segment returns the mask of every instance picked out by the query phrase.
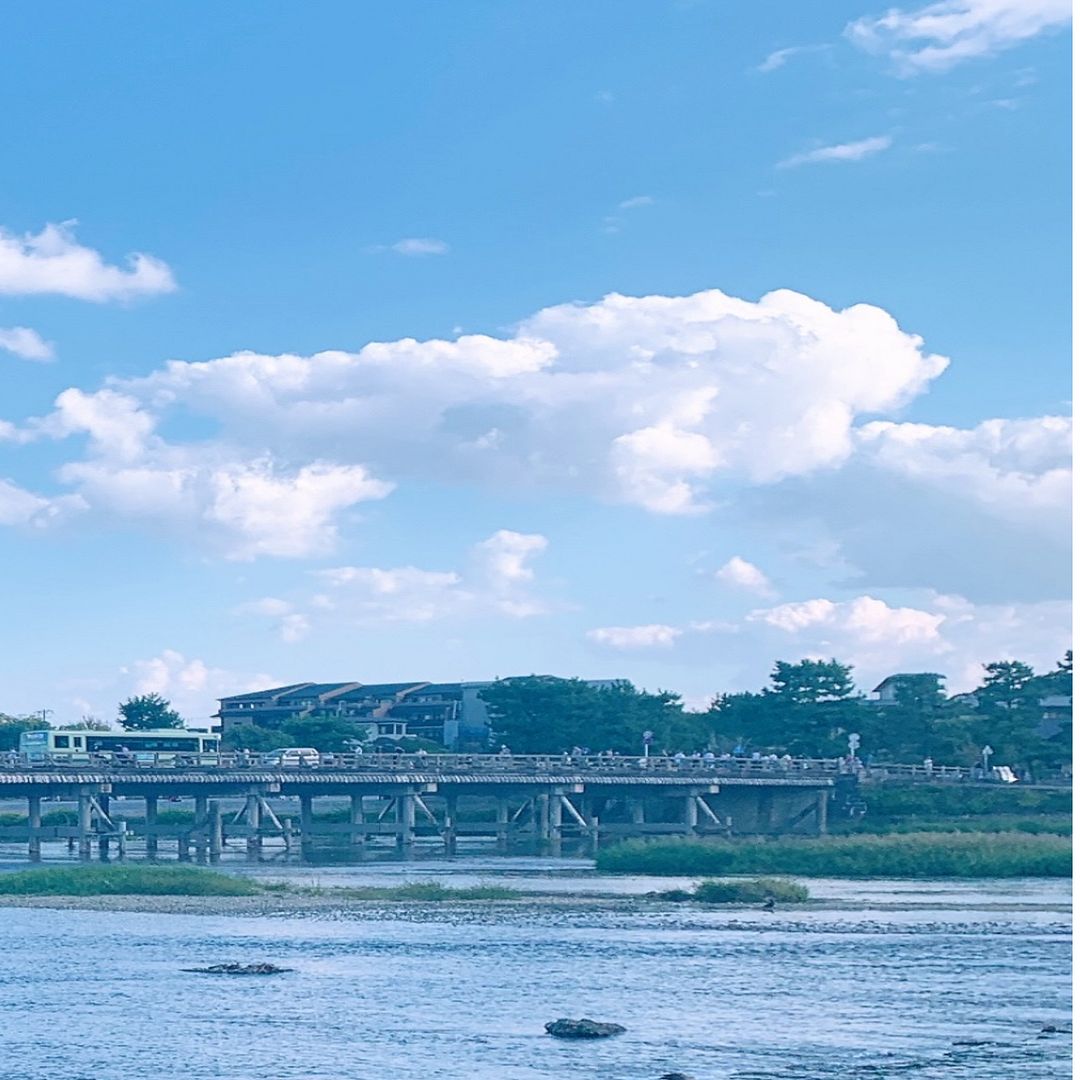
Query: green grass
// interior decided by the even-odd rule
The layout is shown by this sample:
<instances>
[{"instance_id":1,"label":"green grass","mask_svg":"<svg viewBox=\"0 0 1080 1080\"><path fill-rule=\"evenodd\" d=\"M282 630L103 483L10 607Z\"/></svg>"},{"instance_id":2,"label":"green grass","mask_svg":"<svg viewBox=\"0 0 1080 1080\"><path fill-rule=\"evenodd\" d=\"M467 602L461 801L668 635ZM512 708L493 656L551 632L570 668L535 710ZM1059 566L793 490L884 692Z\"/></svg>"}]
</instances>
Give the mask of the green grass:
<instances>
[{"instance_id":1,"label":"green grass","mask_svg":"<svg viewBox=\"0 0 1080 1080\"><path fill-rule=\"evenodd\" d=\"M829 825L832 832L839 834L863 834L892 835L908 833L939 833L958 832L1007 833L1011 832L1036 835L1072 836L1072 815L1053 814L1017 815L994 814L957 817L953 816L933 817L921 816L882 818L864 818L853 820L839 820Z\"/></svg>"},{"instance_id":2,"label":"green grass","mask_svg":"<svg viewBox=\"0 0 1080 1080\"><path fill-rule=\"evenodd\" d=\"M263 891L260 886L245 879L195 867L134 865L94 866L40 868L0 874L0 895L46 896L177 895L184 896L240 896L255 895Z\"/></svg>"},{"instance_id":3,"label":"green grass","mask_svg":"<svg viewBox=\"0 0 1080 1080\"><path fill-rule=\"evenodd\" d=\"M1071 841L1059 836L1031 836L1013 833L915 833L889 836L861 835L729 842L690 839L630 840L598 852L596 866L600 872L685 876L724 874L793 874L803 876L868 878L879 877L944 878L1017 877L1066 877L1071 875Z\"/></svg>"},{"instance_id":4,"label":"green grass","mask_svg":"<svg viewBox=\"0 0 1080 1080\"><path fill-rule=\"evenodd\" d=\"M951 817L981 815L1037 815L1044 814L1069 815L1072 809L1072 789L1035 790L1009 785L974 787L922 786L863 784L858 793L867 806L867 818L891 818L903 816L934 817Z\"/></svg>"},{"instance_id":5,"label":"green grass","mask_svg":"<svg viewBox=\"0 0 1080 1080\"><path fill-rule=\"evenodd\" d=\"M283 891L293 891L309 895L331 895L345 899L405 902L409 901L438 902L461 900L510 900L520 898L522 894L518 890L492 885L482 885L466 887L452 887L429 881L407 883L395 886L374 886L322 889L317 887L292 889L286 886Z\"/></svg>"},{"instance_id":6,"label":"green grass","mask_svg":"<svg viewBox=\"0 0 1080 1080\"><path fill-rule=\"evenodd\" d=\"M775 878L758 878L749 880L705 881L698 883L691 896L697 902L718 904L731 903L760 903L770 898L784 903L802 903L809 899L809 891L805 886L786 880Z\"/></svg>"}]
</instances>

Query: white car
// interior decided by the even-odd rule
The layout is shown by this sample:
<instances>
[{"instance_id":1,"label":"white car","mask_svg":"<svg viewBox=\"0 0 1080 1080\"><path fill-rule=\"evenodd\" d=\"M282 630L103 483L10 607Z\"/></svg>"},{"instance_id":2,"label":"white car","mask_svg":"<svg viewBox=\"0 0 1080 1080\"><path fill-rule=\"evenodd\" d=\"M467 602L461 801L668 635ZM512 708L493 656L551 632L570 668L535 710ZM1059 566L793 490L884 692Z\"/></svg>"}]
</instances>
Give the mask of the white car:
<instances>
[{"instance_id":1,"label":"white car","mask_svg":"<svg viewBox=\"0 0 1080 1080\"><path fill-rule=\"evenodd\" d=\"M279 750L270 755L271 763L283 767L313 767L320 765L320 752L314 748L308 747L291 747Z\"/></svg>"}]
</instances>

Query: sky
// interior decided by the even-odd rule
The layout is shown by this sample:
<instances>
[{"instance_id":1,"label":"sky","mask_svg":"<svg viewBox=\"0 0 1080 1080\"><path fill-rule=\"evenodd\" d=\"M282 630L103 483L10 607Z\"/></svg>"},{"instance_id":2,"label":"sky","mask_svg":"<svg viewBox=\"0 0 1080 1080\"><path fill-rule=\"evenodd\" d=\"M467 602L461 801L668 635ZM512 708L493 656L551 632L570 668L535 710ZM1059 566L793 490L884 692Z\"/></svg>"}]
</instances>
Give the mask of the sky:
<instances>
[{"instance_id":1,"label":"sky","mask_svg":"<svg viewBox=\"0 0 1080 1080\"><path fill-rule=\"evenodd\" d=\"M762 687L775 660L834 656L850 664L863 691L892 671L941 671L954 692L977 685L985 662L1014 657L1046 670L1070 645L1069 0L954 0L889 8L875 0L646 0L557 5L498 0L383 5L342 2L149 5L122 0L110 5L9 5L0 15L6 57L0 75L0 475L0 712L109 719L129 693L162 692L193 722L206 721L218 696L293 681L473 680L533 673L631 680L703 707L715 692Z\"/></svg>"}]
</instances>

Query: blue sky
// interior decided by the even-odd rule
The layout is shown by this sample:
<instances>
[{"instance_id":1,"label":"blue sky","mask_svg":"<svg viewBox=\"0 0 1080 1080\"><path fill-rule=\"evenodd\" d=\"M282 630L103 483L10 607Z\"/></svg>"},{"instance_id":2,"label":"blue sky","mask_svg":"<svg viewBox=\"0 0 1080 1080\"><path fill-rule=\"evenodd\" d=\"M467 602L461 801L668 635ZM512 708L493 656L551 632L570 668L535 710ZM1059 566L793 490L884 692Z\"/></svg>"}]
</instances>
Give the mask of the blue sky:
<instances>
[{"instance_id":1,"label":"blue sky","mask_svg":"<svg viewBox=\"0 0 1080 1080\"><path fill-rule=\"evenodd\" d=\"M629 678L704 702L715 690L762 685L773 659L832 654L852 662L864 688L891 670L942 670L958 690L978 680L979 662L1010 655L1046 666L1068 646L1069 340L1068 4L1060 0L956 0L892 9L861 2L361 5L321 1L310 4L28 6L4 12L0 282L0 554L4 567L3 711L109 716L127 692L160 689L197 721L220 693L299 679L481 678L534 671Z\"/></svg>"}]
</instances>

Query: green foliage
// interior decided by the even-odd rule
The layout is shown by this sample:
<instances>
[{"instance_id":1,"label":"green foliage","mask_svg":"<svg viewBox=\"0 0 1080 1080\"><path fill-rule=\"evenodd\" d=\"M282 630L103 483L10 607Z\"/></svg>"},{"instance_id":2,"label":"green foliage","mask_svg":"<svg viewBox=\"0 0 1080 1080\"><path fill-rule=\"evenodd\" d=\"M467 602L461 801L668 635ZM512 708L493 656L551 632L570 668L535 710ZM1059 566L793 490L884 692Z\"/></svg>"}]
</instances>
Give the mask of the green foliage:
<instances>
[{"instance_id":1,"label":"green foliage","mask_svg":"<svg viewBox=\"0 0 1080 1080\"><path fill-rule=\"evenodd\" d=\"M43 896L177 895L190 896L245 896L258 894L261 890L260 885L242 878L194 867L172 867L128 864L121 866L52 867L0 874L0 895Z\"/></svg>"},{"instance_id":2,"label":"green foliage","mask_svg":"<svg viewBox=\"0 0 1080 1080\"><path fill-rule=\"evenodd\" d=\"M641 753L643 732L652 730L656 748L689 749L703 745L708 730L701 715L685 713L678 695L666 692L649 693L624 682L611 687L594 687L579 679L562 679L543 675L502 679L481 691L488 708L496 740L504 743L517 753L557 754L578 746L596 752L611 750L626 754Z\"/></svg>"},{"instance_id":3,"label":"green foliage","mask_svg":"<svg viewBox=\"0 0 1080 1080\"><path fill-rule=\"evenodd\" d=\"M139 731L175 728L183 728L183 719L160 694L151 693L130 698L119 704L119 721L124 730Z\"/></svg>"},{"instance_id":4,"label":"green foliage","mask_svg":"<svg viewBox=\"0 0 1080 1080\"><path fill-rule=\"evenodd\" d=\"M347 752L366 738L368 731L367 725L351 719L332 715L300 716L273 729L254 724L240 724L232 727L223 741L224 748L229 750L242 749L257 752L267 752L286 747L311 747L326 753Z\"/></svg>"},{"instance_id":5,"label":"green foliage","mask_svg":"<svg viewBox=\"0 0 1080 1080\"><path fill-rule=\"evenodd\" d=\"M831 826L833 833L865 833L881 835L926 832L941 832L1024 833L1036 835L1072 836L1072 815L1041 815L982 815L967 817L903 817L892 820L862 819L838 822Z\"/></svg>"},{"instance_id":6,"label":"green foliage","mask_svg":"<svg viewBox=\"0 0 1080 1080\"><path fill-rule=\"evenodd\" d=\"M890 784L860 785L859 794L866 806L866 820L889 820L902 816L941 817L983 815L1005 815L1070 814L1072 806L1072 794L1070 789L1031 789L1015 785L955 786Z\"/></svg>"},{"instance_id":7,"label":"green foliage","mask_svg":"<svg viewBox=\"0 0 1080 1080\"><path fill-rule=\"evenodd\" d=\"M810 897L809 890L801 884L777 878L757 878L749 880L705 881L698 884L691 895L695 901L714 904L741 903L760 903L770 899L786 903L805 903Z\"/></svg>"},{"instance_id":8,"label":"green foliage","mask_svg":"<svg viewBox=\"0 0 1080 1080\"><path fill-rule=\"evenodd\" d=\"M707 714L712 728L722 743L750 750L784 752L797 756L832 757L847 753L846 736L859 728L863 702L854 693L851 667L835 660L821 661L805 659L797 663L777 662L772 673L770 687L756 694L746 693L724 695L715 700Z\"/></svg>"},{"instance_id":9,"label":"green foliage","mask_svg":"<svg viewBox=\"0 0 1080 1080\"><path fill-rule=\"evenodd\" d=\"M335 888L324 890L320 888L294 890L305 895L322 895L328 893L343 899L402 902L442 902L460 900L470 901L483 900L507 900L518 899L522 895L518 890L492 885L461 887L446 886L437 882L427 881L406 883L394 886L370 886L351 888ZM284 891L294 891L287 885Z\"/></svg>"},{"instance_id":10,"label":"green foliage","mask_svg":"<svg viewBox=\"0 0 1080 1080\"><path fill-rule=\"evenodd\" d=\"M1071 877L1071 841L1063 837L1010 834L921 833L889 836L861 835L731 842L690 839L630 840L599 852L595 863L600 872L687 876L710 874L793 874L812 877L887 878L901 877L930 878Z\"/></svg>"},{"instance_id":11,"label":"green foliage","mask_svg":"<svg viewBox=\"0 0 1080 1080\"><path fill-rule=\"evenodd\" d=\"M39 730L49 726L38 717L16 717L5 714L0 714L0 752L17 750L19 746L19 738L22 733L28 731Z\"/></svg>"}]
</instances>

